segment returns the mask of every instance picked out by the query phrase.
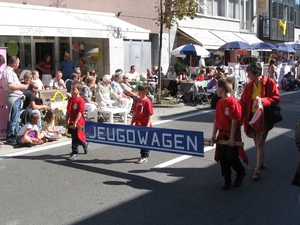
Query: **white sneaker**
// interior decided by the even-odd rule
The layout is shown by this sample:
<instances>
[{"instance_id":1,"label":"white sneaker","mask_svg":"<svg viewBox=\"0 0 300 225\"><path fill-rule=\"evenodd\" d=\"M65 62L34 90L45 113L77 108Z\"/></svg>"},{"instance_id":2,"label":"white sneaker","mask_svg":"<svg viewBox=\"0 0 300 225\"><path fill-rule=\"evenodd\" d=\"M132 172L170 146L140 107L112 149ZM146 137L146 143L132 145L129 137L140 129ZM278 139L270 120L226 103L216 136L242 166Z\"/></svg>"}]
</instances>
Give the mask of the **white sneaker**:
<instances>
[{"instance_id":1,"label":"white sneaker","mask_svg":"<svg viewBox=\"0 0 300 225\"><path fill-rule=\"evenodd\" d=\"M119 122L124 122L124 116L120 116L119 118Z\"/></svg>"},{"instance_id":2,"label":"white sneaker","mask_svg":"<svg viewBox=\"0 0 300 225\"><path fill-rule=\"evenodd\" d=\"M128 113L127 118L132 118L132 116L133 115L129 114Z\"/></svg>"},{"instance_id":3,"label":"white sneaker","mask_svg":"<svg viewBox=\"0 0 300 225\"><path fill-rule=\"evenodd\" d=\"M137 164L141 164L147 162L147 158L145 157L140 157L136 163Z\"/></svg>"}]
</instances>

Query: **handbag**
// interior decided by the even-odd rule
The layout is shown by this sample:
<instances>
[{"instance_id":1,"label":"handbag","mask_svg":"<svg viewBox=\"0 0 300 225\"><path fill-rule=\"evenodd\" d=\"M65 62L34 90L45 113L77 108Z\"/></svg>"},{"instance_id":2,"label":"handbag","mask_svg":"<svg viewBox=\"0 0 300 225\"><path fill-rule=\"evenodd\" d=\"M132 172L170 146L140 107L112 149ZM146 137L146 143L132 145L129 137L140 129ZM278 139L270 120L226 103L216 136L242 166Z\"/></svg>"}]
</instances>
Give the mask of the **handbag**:
<instances>
[{"instance_id":1,"label":"handbag","mask_svg":"<svg viewBox=\"0 0 300 225\"><path fill-rule=\"evenodd\" d=\"M265 107L264 108L264 118L266 123L268 124L272 124L280 122L283 119L281 113L280 114L281 109L280 106L276 105L277 106Z\"/></svg>"},{"instance_id":2,"label":"handbag","mask_svg":"<svg viewBox=\"0 0 300 225\"><path fill-rule=\"evenodd\" d=\"M283 119L280 110L281 112L281 109L279 105L275 105L275 106L264 107L264 117L265 123L270 124L278 123L279 122ZM268 89L269 77L266 84L266 94L268 93Z\"/></svg>"}]
</instances>

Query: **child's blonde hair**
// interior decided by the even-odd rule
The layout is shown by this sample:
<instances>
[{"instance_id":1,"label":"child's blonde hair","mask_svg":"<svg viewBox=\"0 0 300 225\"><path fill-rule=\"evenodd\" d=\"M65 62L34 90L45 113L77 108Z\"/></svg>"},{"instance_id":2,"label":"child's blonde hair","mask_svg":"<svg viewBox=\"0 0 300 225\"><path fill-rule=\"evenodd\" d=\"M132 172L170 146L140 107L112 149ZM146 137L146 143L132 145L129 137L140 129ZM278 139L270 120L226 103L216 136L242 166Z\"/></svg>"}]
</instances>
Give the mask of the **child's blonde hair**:
<instances>
[{"instance_id":1,"label":"child's blonde hair","mask_svg":"<svg viewBox=\"0 0 300 225\"><path fill-rule=\"evenodd\" d=\"M38 75L39 75L39 72L37 70L33 70L32 72L32 76L33 80L36 80Z\"/></svg>"},{"instance_id":2,"label":"child's blonde hair","mask_svg":"<svg viewBox=\"0 0 300 225\"><path fill-rule=\"evenodd\" d=\"M33 113L30 115L29 122L29 123L34 125L38 125L39 119L39 114L37 113Z\"/></svg>"}]
</instances>

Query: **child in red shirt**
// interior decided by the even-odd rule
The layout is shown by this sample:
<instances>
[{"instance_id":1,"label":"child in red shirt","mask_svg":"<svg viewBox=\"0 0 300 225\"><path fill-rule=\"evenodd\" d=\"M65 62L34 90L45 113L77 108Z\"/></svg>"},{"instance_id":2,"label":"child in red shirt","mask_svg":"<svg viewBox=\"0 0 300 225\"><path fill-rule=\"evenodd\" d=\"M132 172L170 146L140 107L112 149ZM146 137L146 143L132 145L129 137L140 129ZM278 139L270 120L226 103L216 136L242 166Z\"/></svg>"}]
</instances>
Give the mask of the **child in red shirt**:
<instances>
[{"instance_id":1,"label":"child in red shirt","mask_svg":"<svg viewBox=\"0 0 300 225\"><path fill-rule=\"evenodd\" d=\"M234 188L240 186L246 174L245 169L241 163L239 157L239 147L235 145L235 141L241 141L241 132L240 128L242 123L241 118L241 107L237 100L231 95L232 89L232 83L230 78L225 77L217 80L216 90L216 94L221 98L217 103L215 116L213 130L211 140L213 144L216 139L221 140L228 140L228 145L216 144L216 154L215 159L220 162L222 175L225 179L222 189L227 190L231 185L231 166L237 173L236 178L233 184ZM218 136L216 136L218 130ZM243 156L247 157L246 155Z\"/></svg>"},{"instance_id":2,"label":"child in red shirt","mask_svg":"<svg viewBox=\"0 0 300 225\"><path fill-rule=\"evenodd\" d=\"M138 88L138 92L139 98L135 101L133 109L133 115L131 123L131 125L141 126L152 127L152 122L153 108L151 100L146 96L150 93L150 86L147 84L140 84ZM141 149L140 154L142 155L141 156L136 163L139 164L146 162L149 156L150 151Z\"/></svg>"},{"instance_id":3,"label":"child in red shirt","mask_svg":"<svg viewBox=\"0 0 300 225\"><path fill-rule=\"evenodd\" d=\"M85 103L84 99L80 96L80 93L82 89L82 84L76 81L72 83L71 89L72 97L68 100L66 118L65 127L69 129L69 133L71 133L72 139L72 143L71 145L72 151L70 155L67 159L70 160L75 160L78 156L78 149L79 145L83 145L84 153L87 154L88 150L88 143L86 142L85 131L84 133L85 120L83 116L83 114L85 110Z\"/></svg>"}]
</instances>

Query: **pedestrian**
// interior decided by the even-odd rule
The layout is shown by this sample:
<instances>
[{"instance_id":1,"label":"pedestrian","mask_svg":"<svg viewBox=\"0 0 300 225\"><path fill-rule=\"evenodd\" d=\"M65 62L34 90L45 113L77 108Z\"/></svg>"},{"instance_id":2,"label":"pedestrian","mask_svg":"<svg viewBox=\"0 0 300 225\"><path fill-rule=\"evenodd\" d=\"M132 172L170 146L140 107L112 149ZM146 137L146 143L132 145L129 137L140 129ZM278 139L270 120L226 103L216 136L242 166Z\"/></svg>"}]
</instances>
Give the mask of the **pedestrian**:
<instances>
[{"instance_id":1,"label":"pedestrian","mask_svg":"<svg viewBox=\"0 0 300 225\"><path fill-rule=\"evenodd\" d=\"M83 116L83 115L85 111L85 101L80 95L82 89L82 85L80 82L76 81L72 83L71 91L72 95L72 97L68 100L66 116L65 128L69 129L69 133L71 134L72 140L71 147L72 151L70 155L67 159L68 160L75 160L78 156L78 149L79 145L83 145L84 153L87 154L88 152L88 143L86 142L85 131L84 133L85 120Z\"/></svg>"},{"instance_id":2,"label":"pedestrian","mask_svg":"<svg viewBox=\"0 0 300 225\"><path fill-rule=\"evenodd\" d=\"M243 147L238 147L236 144L237 141L241 141L241 130L240 128L242 124L241 117L241 107L237 100L231 95L232 91L232 82L230 78L225 77L217 80L216 90L216 94L221 98L217 103L211 140L212 144L217 140L225 140L229 142L226 144L216 144L215 160L220 162L222 176L224 177L225 181L222 187L223 190L229 189L231 185L231 167L236 173L236 178L233 184L234 188L240 186L246 174L245 169L239 159L239 154L244 160L244 161L248 162L248 158L244 152Z\"/></svg>"},{"instance_id":3,"label":"pedestrian","mask_svg":"<svg viewBox=\"0 0 300 225\"><path fill-rule=\"evenodd\" d=\"M262 66L258 63L250 63L246 69L246 71L250 80L246 85L242 94L240 102L242 109L242 119L244 122L244 131L248 137L253 138L256 149L257 154L256 165L252 179L256 181L260 179L260 170L265 168L266 166L264 158L265 154L265 142L269 131L273 128L274 124L267 124L265 121L264 124L265 132L263 133L252 128L249 124L249 122L258 108L259 97L264 107L273 106L277 105L280 100L280 96L276 84L274 80L262 75Z\"/></svg>"},{"instance_id":4,"label":"pedestrian","mask_svg":"<svg viewBox=\"0 0 300 225\"><path fill-rule=\"evenodd\" d=\"M140 84L138 88L138 94L140 97L135 101L133 109L133 115L131 123L131 125L140 126L152 127L152 122L153 108L152 103L148 97L146 96L149 94L150 90L150 86L147 84ZM139 164L147 162L150 152L149 150L141 149L140 153L141 155L137 162L135 163Z\"/></svg>"},{"instance_id":5,"label":"pedestrian","mask_svg":"<svg viewBox=\"0 0 300 225\"><path fill-rule=\"evenodd\" d=\"M19 67L20 60L17 56L13 56L8 59L8 64L3 73L1 81L2 81L2 86L4 90L5 94L5 98L9 116L7 124L7 131L6 142L12 144L16 144L16 136L19 130L20 109L23 101L25 97L22 92L28 88L28 85L22 84L20 82L17 75L13 70Z\"/></svg>"},{"instance_id":6,"label":"pedestrian","mask_svg":"<svg viewBox=\"0 0 300 225\"><path fill-rule=\"evenodd\" d=\"M67 52L66 51L64 55L64 59L60 64L60 68L59 66L60 71L62 71L63 76L63 80L66 81L68 79L70 79L73 72L75 68L75 64L74 63L70 58L70 54Z\"/></svg>"}]
</instances>

